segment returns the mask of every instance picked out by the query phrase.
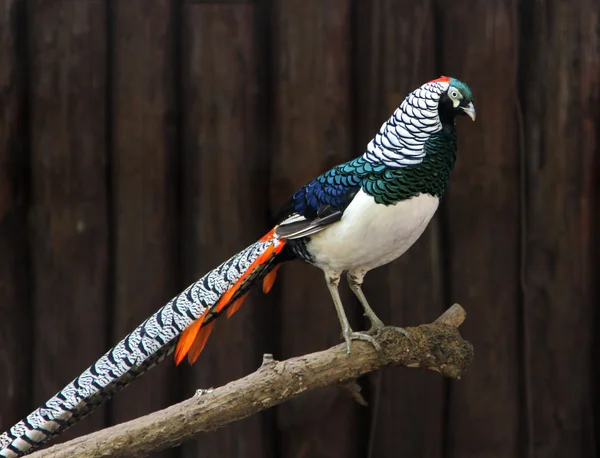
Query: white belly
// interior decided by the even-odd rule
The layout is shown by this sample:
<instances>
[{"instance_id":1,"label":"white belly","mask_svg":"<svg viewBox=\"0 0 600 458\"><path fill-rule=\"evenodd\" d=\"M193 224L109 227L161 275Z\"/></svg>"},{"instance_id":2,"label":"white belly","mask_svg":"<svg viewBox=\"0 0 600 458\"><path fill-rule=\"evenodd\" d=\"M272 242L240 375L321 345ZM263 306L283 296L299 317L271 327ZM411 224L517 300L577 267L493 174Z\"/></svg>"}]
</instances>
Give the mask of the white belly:
<instances>
[{"instance_id":1,"label":"white belly","mask_svg":"<svg viewBox=\"0 0 600 458\"><path fill-rule=\"evenodd\" d=\"M437 209L439 199L425 193L389 206L375 203L374 199L360 190L345 211L340 221L319 233L312 235L307 247L308 251L314 256L316 265L325 270L340 272L348 270L360 270L367 271L397 259L420 237Z\"/></svg>"}]
</instances>

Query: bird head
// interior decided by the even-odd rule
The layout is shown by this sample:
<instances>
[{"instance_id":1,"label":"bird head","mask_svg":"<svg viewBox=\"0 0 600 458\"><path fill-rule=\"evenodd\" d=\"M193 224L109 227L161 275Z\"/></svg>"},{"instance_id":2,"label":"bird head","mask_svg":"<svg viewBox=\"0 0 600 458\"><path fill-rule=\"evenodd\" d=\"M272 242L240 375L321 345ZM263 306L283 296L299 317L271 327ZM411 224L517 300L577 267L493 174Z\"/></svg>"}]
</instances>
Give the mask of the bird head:
<instances>
[{"instance_id":1,"label":"bird head","mask_svg":"<svg viewBox=\"0 0 600 458\"><path fill-rule=\"evenodd\" d=\"M473 96L469 87L458 79L444 76L426 83L409 93L392 115L388 121L384 122L376 136L369 143L363 156L370 163L382 163L389 167L396 168L420 164L424 159L427 153L426 144L432 136L444 130L454 129L455 116L467 115L474 121L476 116Z\"/></svg>"},{"instance_id":2,"label":"bird head","mask_svg":"<svg viewBox=\"0 0 600 458\"><path fill-rule=\"evenodd\" d=\"M476 114L472 92L468 85L458 79L442 76L433 82L447 83L447 90L441 95L439 105L439 116L443 123L452 122L455 116L466 115L470 117L474 122L476 118Z\"/></svg>"}]
</instances>

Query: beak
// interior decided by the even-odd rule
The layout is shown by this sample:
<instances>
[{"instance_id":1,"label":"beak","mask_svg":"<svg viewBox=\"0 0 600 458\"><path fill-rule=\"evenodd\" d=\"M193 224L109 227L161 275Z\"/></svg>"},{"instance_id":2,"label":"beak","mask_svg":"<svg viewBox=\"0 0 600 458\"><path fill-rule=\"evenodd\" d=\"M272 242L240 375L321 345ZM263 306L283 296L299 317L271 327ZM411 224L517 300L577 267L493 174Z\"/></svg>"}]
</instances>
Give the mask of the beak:
<instances>
[{"instance_id":1,"label":"beak","mask_svg":"<svg viewBox=\"0 0 600 458\"><path fill-rule=\"evenodd\" d=\"M476 113L475 108L472 102L470 102L466 107L462 106L460 107L464 112L467 115L473 120L471 121L475 121L476 117Z\"/></svg>"}]
</instances>

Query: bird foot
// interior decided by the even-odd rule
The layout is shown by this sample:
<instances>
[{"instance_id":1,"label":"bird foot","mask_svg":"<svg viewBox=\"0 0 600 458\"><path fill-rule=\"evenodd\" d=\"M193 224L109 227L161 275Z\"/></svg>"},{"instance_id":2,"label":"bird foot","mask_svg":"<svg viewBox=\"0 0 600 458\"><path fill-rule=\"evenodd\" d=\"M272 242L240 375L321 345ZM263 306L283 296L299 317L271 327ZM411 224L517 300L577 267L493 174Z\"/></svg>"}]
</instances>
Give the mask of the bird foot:
<instances>
[{"instance_id":1,"label":"bird foot","mask_svg":"<svg viewBox=\"0 0 600 458\"><path fill-rule=\"evenodd\" d=\"M378 333L385 328L384 324L381 320L377 319L377 320L370 319L371 325L367 332L367 333L372 334L376 334Z\"/></svg>"},{"instance_id":2,"label":"bird foot","mask_svg":"<svg viewBox=\"0 0 600 458\"><path fill-rule=\"evenodd\" d=\"M351 352L351 340L360 340L368 342L372 344L376 351L382 350L379 344L372 336L365 333L358 332L354 332L350 330L344 333L344 338L346 342L346 352L349 356Z\"/></svg>"},{"instance_id":3,"label":"bird foot","mask_svg":"<svg viewBox=\"0 0 600 458\"><path fill-rule=\"evenodd\" d=\"M373 334L377 333L383 329L385 325L370 308L365 307L364 316L368 318L370 323L370 329L366 332Z\"/></svg>"}]
</instances>

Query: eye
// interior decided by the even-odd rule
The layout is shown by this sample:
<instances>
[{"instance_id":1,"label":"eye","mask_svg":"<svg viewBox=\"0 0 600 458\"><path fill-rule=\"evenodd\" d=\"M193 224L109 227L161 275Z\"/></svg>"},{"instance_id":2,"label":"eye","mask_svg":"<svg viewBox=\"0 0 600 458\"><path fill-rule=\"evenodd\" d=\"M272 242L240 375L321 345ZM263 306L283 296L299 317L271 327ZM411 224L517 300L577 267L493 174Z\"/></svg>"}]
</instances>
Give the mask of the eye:
<instances>
[{"instance_id":1,"label":"eye","mask_svg":"<svg viewBox=\"0 0 600 458\"><path fill-rule=\"evenodd\" d=\"M449 94L452 99L457 99L459 98L459 94L457 90L453 88L451 88Z\"/></svg>"}]
</instances>

